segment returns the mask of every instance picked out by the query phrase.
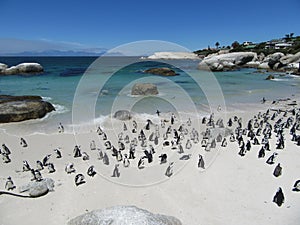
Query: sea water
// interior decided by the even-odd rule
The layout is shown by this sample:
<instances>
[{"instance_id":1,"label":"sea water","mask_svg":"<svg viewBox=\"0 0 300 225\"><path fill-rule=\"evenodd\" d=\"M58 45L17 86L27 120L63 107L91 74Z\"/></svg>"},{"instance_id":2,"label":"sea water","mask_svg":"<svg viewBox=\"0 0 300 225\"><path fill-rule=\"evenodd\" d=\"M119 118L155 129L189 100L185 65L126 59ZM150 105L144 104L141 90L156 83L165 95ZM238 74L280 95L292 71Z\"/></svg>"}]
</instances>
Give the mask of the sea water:
<instances>
[{"instance_id":1,"label":"sea water","mask_svg":"<svg viewBox=\"0 0 300 225\"><path fill-rule=\"evenodd\" d=\"M198 60L175 60L157 61L139 60L139 57L107 57L101 59L94 57L0 57L0 62L12 66L24 62L38 62L44 67L44 73L37 75L22 75L0 76L0 95L40 95L55 106L56 111L49 114L45 118L10 124L1 124L0 128L17 135L25 133L55 133L60 122L64 124L66 128L81 125L87 123L100 123L117 110L126 109L145 117L154 116L157 109L163 113L180 112L195 114L195 109L198 115L207 115L216 109L216 104L224 102L221 110L234 111L246 111L255 107L259 108L261 99L273 100L285 98L296 98L300 93L300 77L281 73L269 73L252 69L244 69L233 71L213 73L197 70ZM147 82L154 83L158 88L159 92L158 96L131 96L131 89L134 83L143 83ZM165 77L143 73L145 70L154 67L168 67L176 71L177 75ZM274 75L275 79L270 81L264 79L270 74Z\"/></svg>"}]
</instances>

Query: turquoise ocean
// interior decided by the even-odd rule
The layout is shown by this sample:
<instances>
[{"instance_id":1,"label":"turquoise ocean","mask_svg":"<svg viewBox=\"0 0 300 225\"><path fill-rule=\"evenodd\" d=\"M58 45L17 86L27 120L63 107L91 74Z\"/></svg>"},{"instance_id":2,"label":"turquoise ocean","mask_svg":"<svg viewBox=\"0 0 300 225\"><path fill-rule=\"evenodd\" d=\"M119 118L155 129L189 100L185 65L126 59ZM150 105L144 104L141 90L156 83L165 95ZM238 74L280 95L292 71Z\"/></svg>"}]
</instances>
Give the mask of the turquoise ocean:
<instances>
[{"instance_id":1,"label":"turquoise ocean","mask_svg":"<svg viewBox=\"0 0 300 225\"><path fill-rule=\"evenodd\" d=\"M22 75L0 76L0 95L38 95L55 105L56 111L49 114L46 118L18 123L0 125L0 128L17 135L25 133L52 133L57 132L57 125L61 122L67 127L71 127L74 122L74 108L80 115L80 123L99 122L115 111L121 103L126 105L127 102L131 102L127 107L132 111L140 115L149 116L154 116L157 109L164 113L181 110L188 114L195 107L199 115L205 115L210 113L210 99L219 100L223 97L227 111L245 111L250 110L261 105L260 101L263 97L270 101L287 98L297 98L300 94L300 77L282 73L259 71L255 69L243 69L234 71L211 73L197 70L198 60L179 60L155 61L141 60L137 57L105 57L101 62L95 57L0 57L0 62L12 66L24 62L38 62L44 67L44 73L37 75ZM145 97L138 99L130 94L130 89L135 82L154 82L158 86L159 96ZM152 67L168 67L175 70L178 75L170 77L155 76L142 72ZM276 78L270 81L264 79L271 74ZM88 112L91 111L95 114L92 122ZM192 77L200 78L197 83ZM220 88L222 96L220 94L216 87ZM209 76L215 78L206 80ZM211 90L205 90L211 86ZM126 64L130 62L136 62L136 63Z\"/></svg>"}]
</instances>

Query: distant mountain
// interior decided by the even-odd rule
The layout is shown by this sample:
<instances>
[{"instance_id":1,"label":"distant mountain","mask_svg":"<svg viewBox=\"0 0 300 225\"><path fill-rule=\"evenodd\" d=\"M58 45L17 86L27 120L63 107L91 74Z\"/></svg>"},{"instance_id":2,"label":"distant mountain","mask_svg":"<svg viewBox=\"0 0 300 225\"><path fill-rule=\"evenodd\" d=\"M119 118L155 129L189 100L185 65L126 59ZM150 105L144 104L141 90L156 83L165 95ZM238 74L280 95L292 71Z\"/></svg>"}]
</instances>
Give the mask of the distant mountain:
<instances>
[{"instance_id":1,"label":"distant mountain","mask_svg":"<svg viewBox=\"0 0 300 225\"><path fill-rule=\"evenodd\" d=\"M25 51L17 53L0 53L1 56L100 56L104 54L108 50L103 48L98 48L96 49L86 49L75 51L71 50L63 51L59 50L55 50L35 51Z\"/></svg>"}]
</instances>

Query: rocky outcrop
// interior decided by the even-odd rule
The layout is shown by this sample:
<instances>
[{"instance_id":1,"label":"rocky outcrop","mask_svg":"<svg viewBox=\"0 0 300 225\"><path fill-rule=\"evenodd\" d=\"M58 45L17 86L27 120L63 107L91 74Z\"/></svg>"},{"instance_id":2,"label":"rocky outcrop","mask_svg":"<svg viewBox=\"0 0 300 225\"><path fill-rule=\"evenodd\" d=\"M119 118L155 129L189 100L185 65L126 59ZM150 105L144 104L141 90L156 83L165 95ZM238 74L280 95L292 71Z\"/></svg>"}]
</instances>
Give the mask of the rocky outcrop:
<instances>
[{"instance_id":1,"label":"rocky outcrop","mask_svg":"<svg viewBox=\"0 0 300 225\"><path fill-rule=\"evenodd\" d=\"M269 75L266 79L267 80L273 80L275 77L273 75Z\"/></svg>"},{"instance_id":2,"label":"rocky outcrop","mask_svg":"<svg viewBox=\"0 0 300 225\"><path fill-rule=\"evenodd\" d=\"M0 65L0 74L5 75L12 75L21 74L25 75L32 74L39 74L43 72L44 70L42 66L40 64L36 63L22 63L15 66L9 67L9 68L4 64Z\"/></svg>"},{"instance_id":3,"label":"rocky outcrop","mask_svg":"<svg viewBox=\"0 0 300 225\"><path fill-rule=\"evenodd\" d=\"M134 84L133 88L132 86L131 94L134 95L157 95L159 93L156 85L149 83L136 83L138 84Z\"/></svg>"},{"instance_id":4,"label":"rocky outcrop","mask_svg":"<svg viewBox=\"0 0 300 225\"><path fill-rule=\"evenodd\" d=\"M5 71L6 70L8 66L6 64L0 63L0 73L1 75L2 71Z\"/></svg>"},{"instance_id":5,"label":"rocky outcrop","mask_svg":"<svg viewBox=\"0 0 300 225\"><path fill-rule=\"evenodd\" d=\"M194 53L190 52L157 52L152 55L148 56L147 59L188 59L195 60L199 59L198 55Z\"/></svg>"},{"instance_id":6,"label":"rocky outcrop","mask_svg":"<svg viewBox=\"0 0 300 225\"><path fill-rule=\"evenodd\" d=\"M130 120L132 117L131 113L127 110L120 110L116 112L115 113L113 117L117 119L125 121L126 120Z\"/></svg>"},{"instance_id":7,"label":"rocky outcrop","mask_svg":"<svg viewBox=\"0 0 300 225\"><path fill-rule=\"evenodd\" d=\"M0 123L18 122L31 119L35 119L44 117L48 113L55 110L54 106L50 103L42 100L42 98L38 96L14 96L0 95Z\"/></svg>"},{"instance_id":8,"label":"rocky outcrop","mask_svg":"<svg viewBox=\"0 0 300 225\"><path fill-rule=\"evenodd\" d=\"M281 64L286 65L293 63L299 63L300 61L300 52L299 52L294 55L287 55L281 58L280 61Z\"/></svg>"},{"instance_id":9,"label":"rocky outcrop","mask_svg":"<svg viewBox=\"0 0 300 225\"><path fill-rule=\"evenodd\" d=\"M237 67L242 66L251 61L252 61L257 58L257 54L252 52L234 52L232 53L228 53L219 55L215 55L206 57L199 63L198 68L201 70L222 71L235 69Z\"/></svg>"},{"instance_id":10,"label":"rocky outcrop","mask_svg":"<svg viewBox=\"0 0 300 225\"><path fill-rule=\"evenodd\" d=\"M151 68L144 71L144 73L159 75L164 76L173 76L178 75L175 71L169 68Z\"/></svg>"},{"instance_id":11,"label":"rocky outcrop","mask_svg":"<svg viewBox=\"0 0 300 225\"><path fill-rule=\"evenodd\" d=\"M36 181L32 181L29 183L20 187L19 190L20 193L27 192L29 192L29 196L34 198L39 197L45 195L50 191L54 191L54 180L50 178L44 178L44 179L38 182Z\"/></svg>"},{"instance_id":12,"label":"rocky outcrop","mask_svg":"<svg viewBox=\"0 0 300 225\"><path fill-rule=\"evenodd\" d=\"M116 206L110 208L99 210L95 210L91 212L84 214L73 219L68 222L68 225L140 225L144 224L151 225L182 225L182 223L175 217L158 214L154 214L146 210L138 208L134 206Z\"/></svg>"}]
</instances>

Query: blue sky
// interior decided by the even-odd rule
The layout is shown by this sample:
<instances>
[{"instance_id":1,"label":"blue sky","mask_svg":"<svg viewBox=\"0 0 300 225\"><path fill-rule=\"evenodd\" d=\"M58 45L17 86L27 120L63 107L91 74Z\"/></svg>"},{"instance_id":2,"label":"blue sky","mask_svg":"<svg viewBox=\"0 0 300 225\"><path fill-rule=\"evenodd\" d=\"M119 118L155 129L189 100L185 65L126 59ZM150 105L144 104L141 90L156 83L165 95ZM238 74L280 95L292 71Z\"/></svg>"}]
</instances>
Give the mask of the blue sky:
<instances>
[{"instance_id":1,"label":"blue sky","mask_svg":"<svg viewBox=\"0 0 300 225\"><path fill-rule=\"evenodd\" d=\"M24 1L10 0L0 0L0 19L1 23L0 40L0 52L9 51L15 51L27 49L40 50L44 48L65 50L70 49L93 48L112 48L129 42L143 40L160 40L174 42L192 50L207 47L207 45L214 46L215 42L219 41L221 45L229 45L236 40L240 42L247 40L258 42L275 38L282 37L287 33L292 32L300 36L300 21L299 17L300 7L300 0L290 0L280 1L272 0L230 1L219 0L201 1L187 0L183 1L169 0L151 0L147 1L139 0L126 1L106 0L78 0L74 1L62 0L28 0Z\"/></svg>"}]
</instances>

